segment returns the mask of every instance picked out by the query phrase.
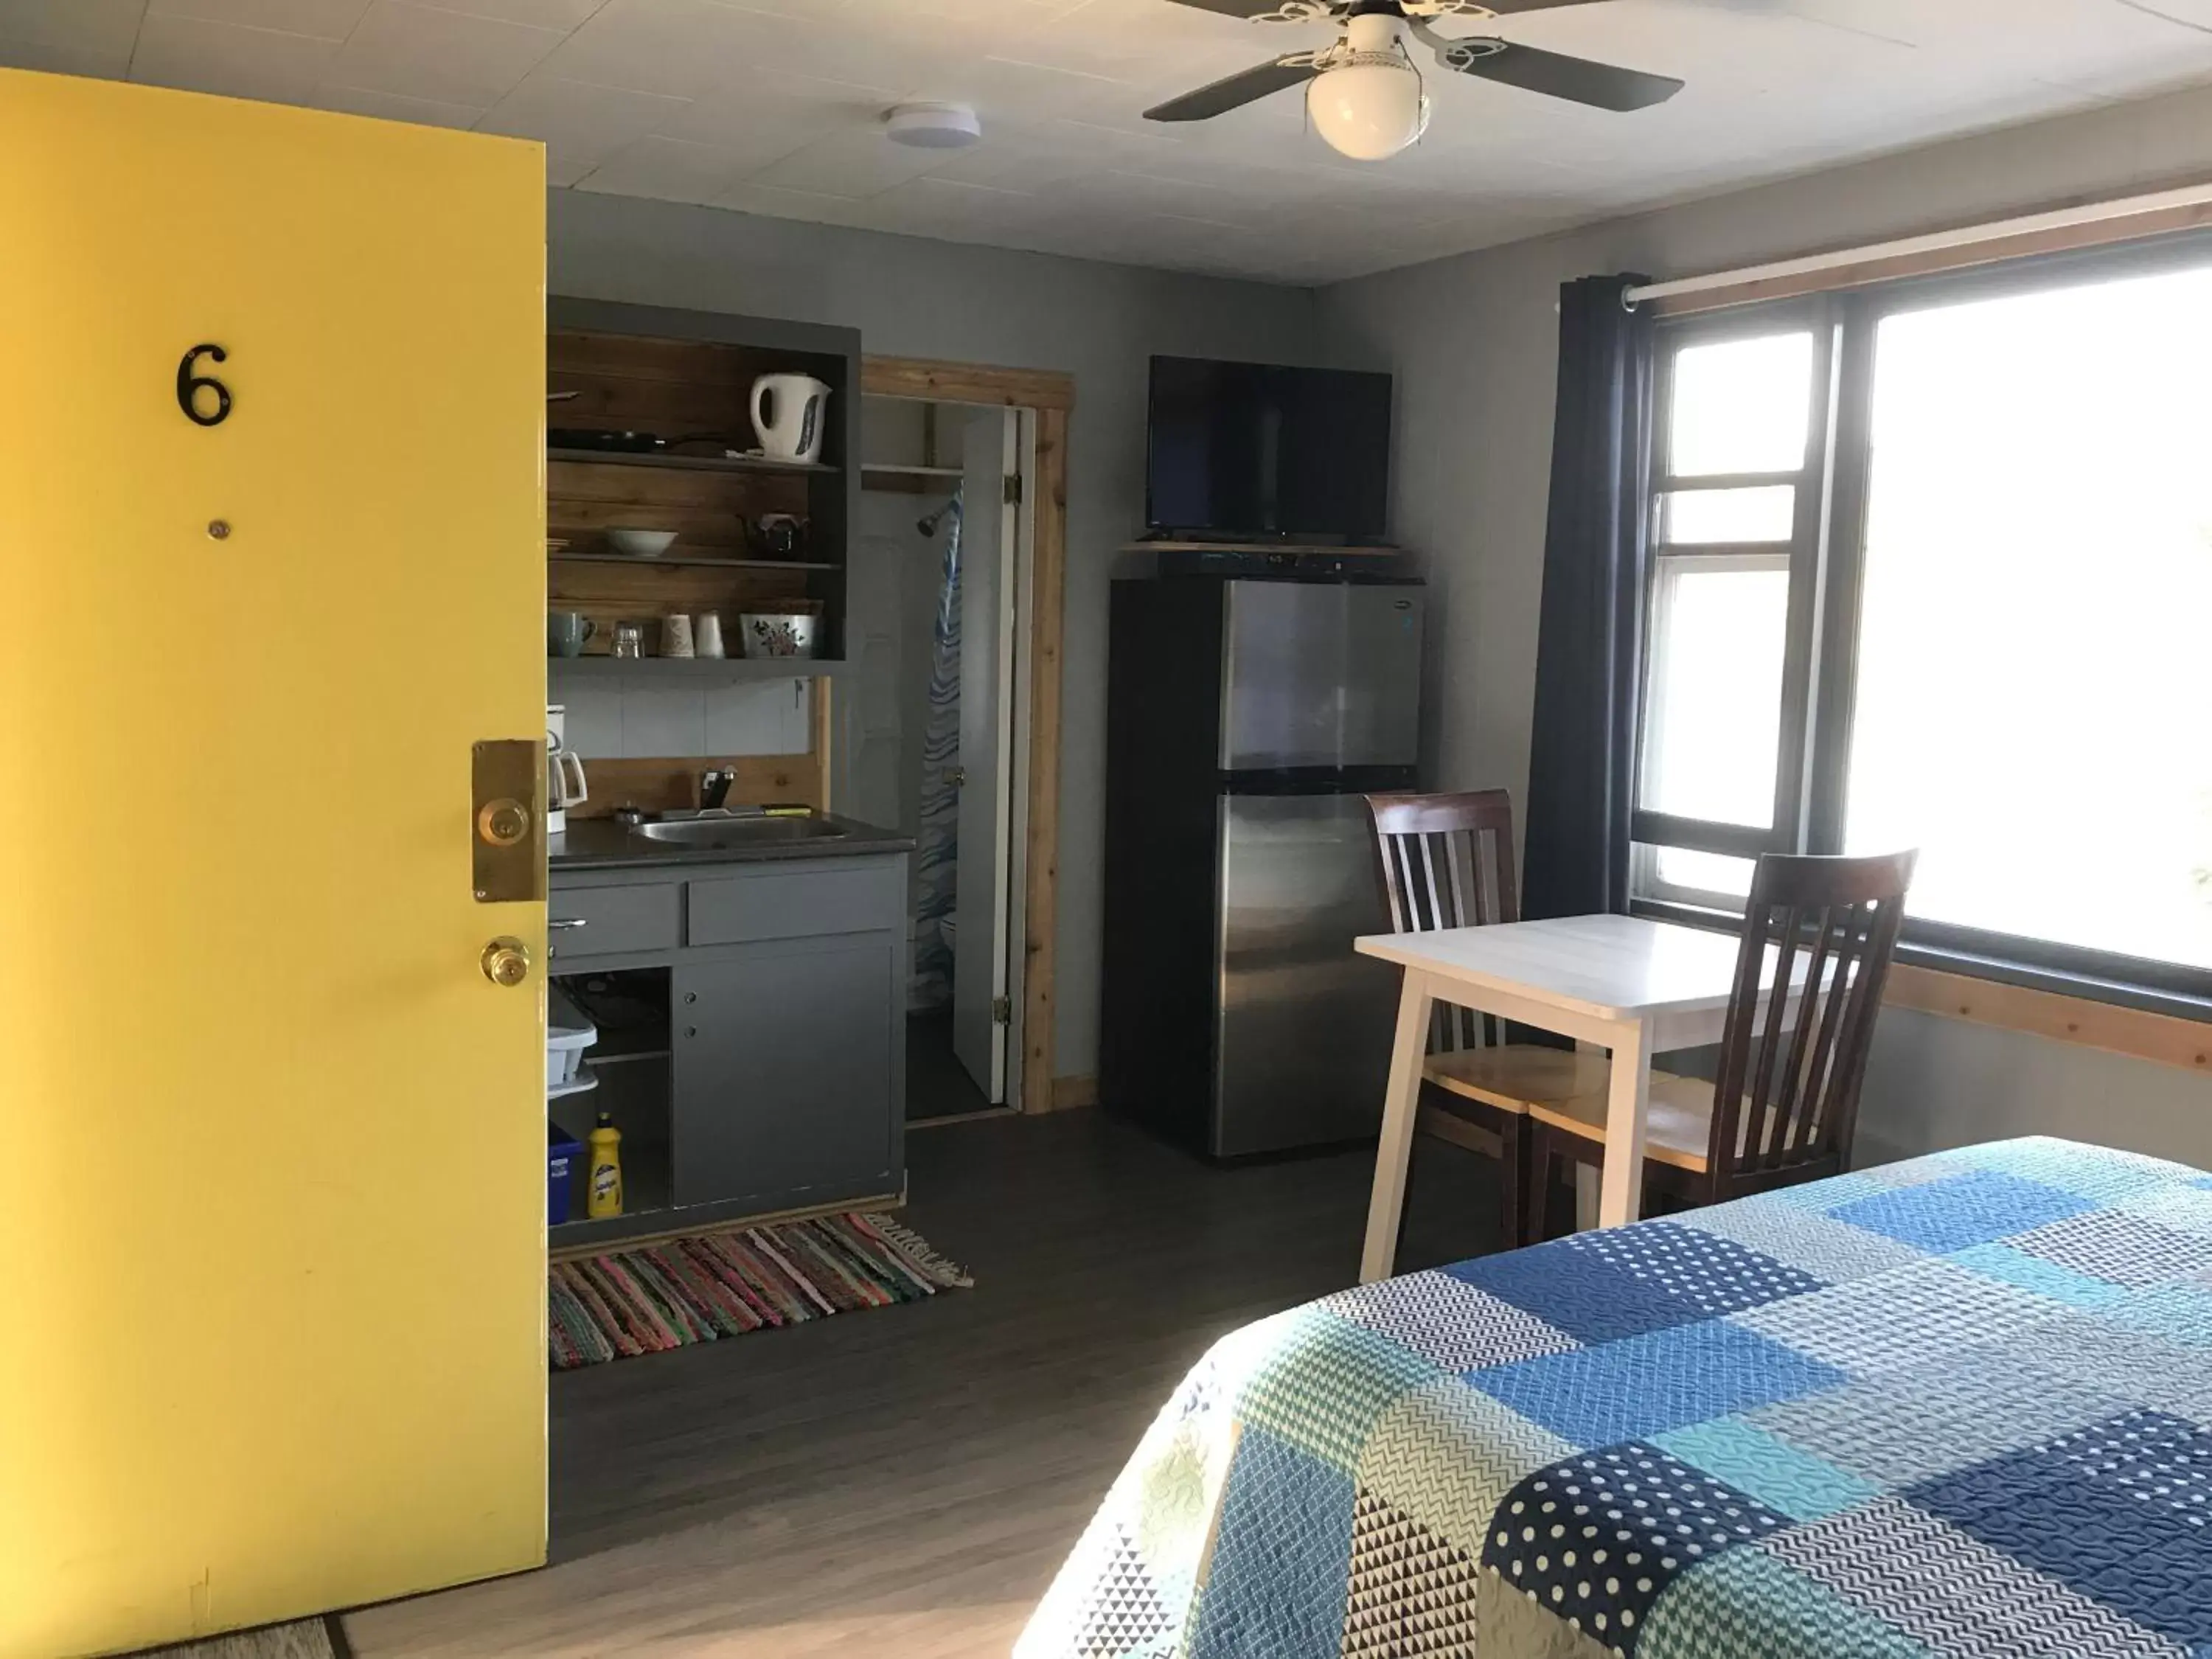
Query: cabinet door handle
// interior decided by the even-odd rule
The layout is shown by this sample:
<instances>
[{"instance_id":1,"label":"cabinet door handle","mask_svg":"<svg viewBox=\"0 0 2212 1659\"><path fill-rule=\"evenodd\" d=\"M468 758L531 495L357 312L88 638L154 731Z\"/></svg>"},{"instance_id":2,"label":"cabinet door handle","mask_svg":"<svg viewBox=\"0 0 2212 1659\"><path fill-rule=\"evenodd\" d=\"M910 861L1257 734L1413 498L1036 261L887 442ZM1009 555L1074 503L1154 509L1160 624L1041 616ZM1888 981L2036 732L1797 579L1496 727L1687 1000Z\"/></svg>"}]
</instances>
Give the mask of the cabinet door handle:
<instances>
[{"instance_id":1,"label":"cabinet door handle","mask_svg":"<svg viewBox=\"0 0 2212 1659\"><path fill-rule=\"evenodd\" d=\"M684 1004L692 1005L697 1003L698 998L696 992L687 992L684 997Z\"/></svg>"},{"instance_id":2,"label":"cabinet door handle","mask_svg":"<svg viewBox=\"0 0 2212 1659\"><path fill-rule=\"evenodd\" d=\"M550 919L546 925L549 932L585 929L589 924L587 919L578 918L574 919Z\"/></svg>"},{"instance_id":3,"label":"cabinet door handle","mask_svg":"<svg viewBox=\"0 0 2212 1659\"><path fill-rule=\"evenodd\" d=\"M697 1031L696 1027L686 1026L684 1031L684 1036L688 1039L696 1038Z\"/></svg>"}]
</instances>

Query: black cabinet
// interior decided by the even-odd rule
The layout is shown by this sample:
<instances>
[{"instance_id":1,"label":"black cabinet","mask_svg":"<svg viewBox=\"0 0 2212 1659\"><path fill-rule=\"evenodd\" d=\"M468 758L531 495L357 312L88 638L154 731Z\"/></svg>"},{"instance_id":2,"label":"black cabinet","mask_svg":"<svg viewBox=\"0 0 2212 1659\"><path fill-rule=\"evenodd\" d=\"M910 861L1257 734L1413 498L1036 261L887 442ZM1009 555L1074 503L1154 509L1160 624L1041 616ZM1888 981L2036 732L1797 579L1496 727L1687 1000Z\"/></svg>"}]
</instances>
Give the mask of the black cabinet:
<instances>
[{"instance_id":1,"label":"black cabinet","mask_svg":"<svg viewBox=\"0 0 2212 1659\"><path fill-rule=\"evenodd\" d=\"M896 1137L885 1105L896 1097L902 979L898 936L864 933L753 945L713 959L679 963L673 975L673 1130L676 1202L678 1206L737 1199L792 1207L858 1190L885 1190L894 1184Z\"/></svg>"}]
</instances>

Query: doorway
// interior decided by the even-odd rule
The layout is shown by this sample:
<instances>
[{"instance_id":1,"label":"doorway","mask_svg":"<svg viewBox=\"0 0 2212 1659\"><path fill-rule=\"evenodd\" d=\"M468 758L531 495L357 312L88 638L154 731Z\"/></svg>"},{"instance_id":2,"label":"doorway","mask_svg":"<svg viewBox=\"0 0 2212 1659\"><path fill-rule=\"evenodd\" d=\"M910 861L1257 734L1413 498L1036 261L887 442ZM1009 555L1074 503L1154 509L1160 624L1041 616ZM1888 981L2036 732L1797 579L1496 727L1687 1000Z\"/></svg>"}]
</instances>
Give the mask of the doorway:
<instances>
[{"instance_id":1,"label":"doorway","mask_svg":"<svg viewBox=\"0 0 2212 1659\"><path fill-rule=\"evenodd\" d=\"M1033 544L1034 417L1013 407L878 395L863 401L863 495L856 536L841 797L857 817L897 826L915 839L908 901L909 997L907 1096L909 1123L945 1122L1012 1109L1018 1091L1011 1038L1022 954L1016 948L1017 714L1024 649L1018 615L1026 550Z\"/></svg>"}]
</instances>

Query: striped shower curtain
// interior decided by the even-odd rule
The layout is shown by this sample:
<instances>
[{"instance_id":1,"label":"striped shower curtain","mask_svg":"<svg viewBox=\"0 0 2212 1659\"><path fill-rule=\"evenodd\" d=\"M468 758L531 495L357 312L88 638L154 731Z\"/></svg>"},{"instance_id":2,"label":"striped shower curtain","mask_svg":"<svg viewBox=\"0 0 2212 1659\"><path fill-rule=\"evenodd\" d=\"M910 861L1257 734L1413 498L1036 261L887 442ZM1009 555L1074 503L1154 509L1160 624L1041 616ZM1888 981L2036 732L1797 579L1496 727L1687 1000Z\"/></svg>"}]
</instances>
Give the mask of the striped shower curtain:
<instances>
[{"instance_id":1,"label":"striped shower curtain","mask_svg":"<svg viewBox=\"0 0 2212 1659\"><path fill-rule=\"evenodd\" d=\"M950 1000L952 992L953 953L944 939L940 923L954 913L957 894L961 654L961 503L957 495L946 514L947 533L938 602L933 623L933 653L923 746L921 813L917 849L916 945L911 1002L917 1008L939 1006Z\"/></svg>"}]
</instances>

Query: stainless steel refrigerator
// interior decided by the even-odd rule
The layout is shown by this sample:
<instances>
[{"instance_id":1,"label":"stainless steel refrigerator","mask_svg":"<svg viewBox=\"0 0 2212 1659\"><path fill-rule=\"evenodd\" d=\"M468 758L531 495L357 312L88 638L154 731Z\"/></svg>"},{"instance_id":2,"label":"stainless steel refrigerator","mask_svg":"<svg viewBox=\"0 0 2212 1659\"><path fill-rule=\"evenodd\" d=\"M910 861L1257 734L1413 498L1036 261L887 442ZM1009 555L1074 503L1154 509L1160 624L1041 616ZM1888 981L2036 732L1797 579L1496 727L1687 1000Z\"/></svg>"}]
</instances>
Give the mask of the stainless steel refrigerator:
<instances>
[{"instance_id":1,"label":"stainless steel refrigerator","mask_svg":"<svg viewBox=\"0 0 2212 1659\"><path fill-rule=\"evenodd\" d=\"M1393 969L1353 954L1354 938L1386 928L1364 793L1415 787L1425 592L1411 581L1266 580L1182 575L1114 582L1111 610L1100 1091L1103 1103L1209 1155L1227 1158L1344 1141L1376 1133L1386 1079L1397 987Z\"/></svg>"}]
</instances>

